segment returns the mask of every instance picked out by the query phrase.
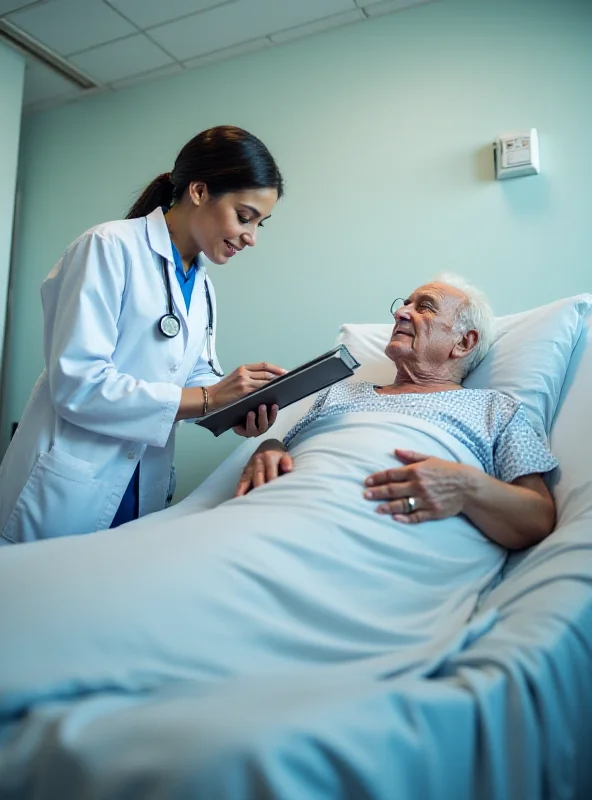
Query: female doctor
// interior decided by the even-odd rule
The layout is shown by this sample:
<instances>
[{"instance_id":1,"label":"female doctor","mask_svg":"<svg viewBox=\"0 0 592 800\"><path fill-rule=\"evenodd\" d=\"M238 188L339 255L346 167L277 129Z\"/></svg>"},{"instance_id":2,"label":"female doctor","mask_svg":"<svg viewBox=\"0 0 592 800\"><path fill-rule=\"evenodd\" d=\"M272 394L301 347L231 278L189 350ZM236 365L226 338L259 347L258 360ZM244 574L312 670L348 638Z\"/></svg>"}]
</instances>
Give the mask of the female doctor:
<instances>
[{"instance_id":1,"label":"female doctor","mask_svg":"<svg viewBox=\"0 0 592 800\"><path fill-rule=\"evenodd\" d=\"M214 291L202 258L222 265L256 243L258 230L283 192L283 179L273 158L262 142L242 129L226 126L203 131L183 147L171 172L159 176L145 189L124 220L105 223L87 231L71 245L42 285L45 365L0 468L0 544L7 544L90 532L115 526L165 507L171 472L176 421L199 417L259 387L285 370L263 363L242 366L224 378L215 351L216 305ZM262 407L236 433L253 437L268 430L278 410Z\"/></svg>"}]
</instances>

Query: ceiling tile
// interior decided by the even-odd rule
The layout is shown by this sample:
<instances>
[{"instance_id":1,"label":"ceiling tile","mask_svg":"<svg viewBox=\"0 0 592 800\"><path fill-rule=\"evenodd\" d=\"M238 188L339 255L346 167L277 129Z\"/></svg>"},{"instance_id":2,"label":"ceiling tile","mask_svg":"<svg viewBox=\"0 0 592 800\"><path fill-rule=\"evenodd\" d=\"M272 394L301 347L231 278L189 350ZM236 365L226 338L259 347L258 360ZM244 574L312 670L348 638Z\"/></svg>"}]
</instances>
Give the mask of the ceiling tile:
<instances>
[{"instance_id":1,"label":"ceiling tile","mask_svg":"<svg viewBox=\"0 0 592 800\"><path fill-rule=\"evenodd\" d=\"M163 23L236 1L237 0L168 0L164 2L160 0L109 0L110 5L119 10L122 14L139 27L143 29L163 24Z\"/></svg>"},{"instance_id":2,"label":"ceiling tile","mask_svg":"<svg viewBox=\"0 0 592 800\"><path fill-rule=\"evenodd\" d=\"M0 17L11 12L22 8L28 6L38 3L41 0L0 0Z\"/></svg>"},{"instance_id":3,"label":"ceiling tile","mask_svg":"<svg viewBox=\"0 0 592 800\"><path fill-rule=\"evenodd\" d=\"M218 50L188 61L184 62L184 66L190 69L197 68L213 62L231 58L268 48L272 46L269 38L260 38L231 47Z\"/></svg>"},{"instance_id":4,"label":"ceiling tile","mask_svg":"<svg viewBox=\"0 0 592 800\"><path fill-rule=\"evenodd\" d=\"M434 2L434 0L357 0L357 4L364 8L365 13L369 16L379 16L416 6L426 4L430 2Z\"/></svg>"},{"instance_id":5,"label":"ceiling tile","mask_svg":"<svg viewBox=\"0 0 592 800\"><path fill-rule=\"evenodd\" d=\"M83 0L52 0L48 2L8 14L8 20L21 29L61 55L68 55L137 32L135 27L102 2Z\"/></svg>"},{"instance_id":6,"label":"ceiling tile","mask_svg":"<svg viewBox=\"0 0 592 800\"><path fill-rule=\"evenodd\" d=\"M136 75L174 63L174 59L169 56L143 34L139 34L103 45L73 56L68 60L102 83L110 83L114 81Z\"/></svg>"},{"instance_id":7,"label":"ceiling tile","mask_svg":"<svg viewBox=\"0 0 592 800\"><path fill-rule=\"evenodd\" d=\"M354 0L269 0L235 0L235 2L171 23L152 29L149 35L181 61L265 36L355 8Z\"/></svg>"},{"instance_id":8,"label":"ceiling tile","mask_svg":"<svg viewBox=\"0 0 592 800\"><path fill-rule=\"evenodd\" d=\"M23 105L27 106L58 97L71 97L83 93L78 87L55 72L42 64L27 62L25 76Z\"/></svg>"},{"instance_id":9,"label":"ceiling tile","mask_svg":"<svg viewBox=\"0 0 592 800\"><path fill-rule=\"evenodd\" d=\"M178 74L184 71L183 67L179 64L175 63L174 64L161 68L120 80L115 81L110 84L111 88L116 89L124 89L134 85L146 82L158 80L160 78Z\"/></svg>"},{"instance_id":10,"label":"ceiling tile","mask_svg":"<svg viewBox=\"0 0 592 800\"><path fill-rule=\"evenodd\" d=\"M312 35L334 28L365 20L366 18L360 9L355 9L304 25L274 34L270 38L274 44L280 44L307 36Z\"/></svg>"}]
</instances>

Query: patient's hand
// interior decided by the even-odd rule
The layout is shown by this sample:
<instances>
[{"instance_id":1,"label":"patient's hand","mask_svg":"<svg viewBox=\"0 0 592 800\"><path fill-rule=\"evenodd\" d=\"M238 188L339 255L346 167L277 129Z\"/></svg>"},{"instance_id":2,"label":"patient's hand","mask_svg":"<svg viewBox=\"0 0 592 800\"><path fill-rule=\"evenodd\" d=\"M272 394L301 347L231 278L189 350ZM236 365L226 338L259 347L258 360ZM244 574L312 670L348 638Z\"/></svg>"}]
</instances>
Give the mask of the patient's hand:
<instances>
[{"instance_id":1,"label":"patient's hand","mask_svg":"<svg viewBox=\"0 0 592 800\"><path fill-rule=\"evenodd\" d=\"M366 499L384 501L376 509L378 513L389 514L397 521L411 523L442 519L460 514L464 511L465 498L470 482L472 468L462 464L407 451L395 450L395 455L407 465L372 474L365 480L367 488L363 495ZM413 509L409 508L408 498L413 498L415 504Z\"/></svg>"},{"instance_id":2,"label":"patient's hand","mask_svg":"<svg viewBox=\"0 0 592 800\"><path fill-rule=\"evenodd\" d=\"M405 466L376 473L367 478L364 496L369 500L382 501L376 510L381 513L390 514L395 521L413 523L442 519L460 514L466 516L478 530L498 545L511 550L518 550L533 546L549 535L553 530L556 516L555 503L541 475L536 473L522 475L507 483L474 467L397 449L394 453ZM414 509L409 508L409 498L413 498Z\"/></svg>"},{"instance_id":3,"label":"patient's hand","mask_svg":"<svg viewBox=\"0 0 592 800\"><path fill-rule=\"evenodd\" d=\"M246 494L252 489L265 484L284 474L292 471L293 461L282 442L274 439L270 439L262 443L255 453L250 458L242 473L234 496L238 497Z\"/></svg>"}]
</instances>

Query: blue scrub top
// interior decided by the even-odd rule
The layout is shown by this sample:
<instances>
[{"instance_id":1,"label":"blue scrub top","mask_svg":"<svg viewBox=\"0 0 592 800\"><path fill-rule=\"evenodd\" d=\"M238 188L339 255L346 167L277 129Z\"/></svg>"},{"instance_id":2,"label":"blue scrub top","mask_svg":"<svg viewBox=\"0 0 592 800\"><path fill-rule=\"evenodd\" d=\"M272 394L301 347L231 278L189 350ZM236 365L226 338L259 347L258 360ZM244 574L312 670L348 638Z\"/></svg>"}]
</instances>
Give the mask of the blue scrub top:
<instances>
[{"instance_id":1,"label":"blue scrub top","mask_svg":"<svg viewBox=\"0 0 592 800\"><path fill-rule=\"evenodd\" d=\"M110 527L113 528L139 517L139 476L140 464L138 464L130 482L127 487ZM192 294L199 265L197 257L185 273L181 255L175 245L171 242L175 267L175 274L185 301L187 312L189 310Z\"/></svg>"},{"instance_id":2,"label":"blue scrub top","mask_svg":"<svg viewBox=\"0 0 592 800\"><path fill-rule=\"evenodd\" d=\"M187 311L189 311L190 303L197 272L199 268L197 257L187 271L185 272L181 257L179 252L175 245L171 242L175 266L175 273L185 301Z\"/></svg>"}]
</instances>

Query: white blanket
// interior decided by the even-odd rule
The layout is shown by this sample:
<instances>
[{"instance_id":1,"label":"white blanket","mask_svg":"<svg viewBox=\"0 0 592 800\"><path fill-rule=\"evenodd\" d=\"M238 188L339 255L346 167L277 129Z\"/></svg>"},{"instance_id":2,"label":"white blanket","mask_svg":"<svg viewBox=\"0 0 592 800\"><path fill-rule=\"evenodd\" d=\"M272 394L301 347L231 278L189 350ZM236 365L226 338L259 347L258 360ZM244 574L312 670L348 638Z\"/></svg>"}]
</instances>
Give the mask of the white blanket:
<instances>
[{"instance_id":1,"label":"white blanket","mask_svg":"<svg viewBox=\"0 0 592 800\"><path fill-rule=\"evenodd\" d=\"M469 450L434 425L400 415L358 412L316 421L293 445L294 472L248 494L201 513L166 511L112 531L4 548L0 560L0 599L4 612L0 617L0 714L6 718L40 700L109 689L136 692L182 678L207 683L237 676L277 675L338 666L376 678L412 670L424 671L471 632L465 626L482 592L501 569L506 554L461 517L409 527L374 512L377 504L363 499L363 480L371 473L397 464L392 449L400 447L480 467Z\"/></svg>"}]
</instances>

